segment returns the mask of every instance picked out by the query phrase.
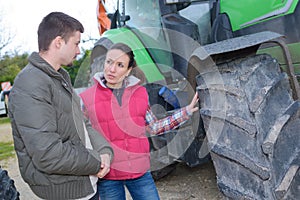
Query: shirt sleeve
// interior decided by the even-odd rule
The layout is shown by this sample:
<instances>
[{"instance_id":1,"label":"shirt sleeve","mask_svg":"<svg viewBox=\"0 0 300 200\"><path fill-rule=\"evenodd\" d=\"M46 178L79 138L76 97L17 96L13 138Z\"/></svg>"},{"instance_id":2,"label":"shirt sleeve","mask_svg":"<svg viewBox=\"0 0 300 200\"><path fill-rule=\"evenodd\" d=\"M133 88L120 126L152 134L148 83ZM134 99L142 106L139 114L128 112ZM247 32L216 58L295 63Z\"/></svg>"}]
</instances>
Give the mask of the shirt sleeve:
<instances>
[{"instance_id":1,"label":"shirt sleeve","mask_svg":"<svg viewBox=\"0 0 300 200\"><path fill-rule=\"evenodd\" d=\"M87 109L86 108L82 99L80 99L80 103L83 114L86 130L87 130L90 141L93 148L94 149L99 153L99 155L105 154L109 154L112 162L114 155L114 154L110 144L101 134L94 129L90 121L90 120ZM100 160L100 155L99 158Z\"/></svg>"},{"instance_id":2,"label":"shirt sleeve","mask_svg":"<svg viewBox=\"0 0 300 200\"><path fill-rule=\"evenodd\" d=\"M178 128L180 126L184 123L190 118L191 114L191 113L188 112L187 107L184 107L175 111L173 114L162 119L157 119L153 112L151 110L149 106L146 113L146 130L151 134L157 134L155 135L161 134L167 131Z\"/></svg>"}]
</instances>

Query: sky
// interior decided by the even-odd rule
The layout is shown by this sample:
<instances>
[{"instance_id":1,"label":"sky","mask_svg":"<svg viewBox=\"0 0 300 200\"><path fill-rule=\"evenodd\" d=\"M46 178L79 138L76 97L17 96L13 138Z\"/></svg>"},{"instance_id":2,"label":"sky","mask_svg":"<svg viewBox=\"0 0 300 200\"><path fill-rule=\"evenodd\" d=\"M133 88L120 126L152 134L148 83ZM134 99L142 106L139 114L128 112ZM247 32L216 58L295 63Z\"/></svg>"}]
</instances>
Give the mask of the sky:
<instances>
[{"instance_id":1,"label":"sky","mask_svg":"<svg viewBox=\"0 0 300 200\"><path fill-rule=\"evenodd\" d=\"M3 50L6 52L18 52L19 54L26 53L30 53L34 51L38 51L37 36L37 32L38 26L44 16L53 11L61 11L74 17L82 23L85 29L84 33L81 36L82 41L90 38L99 39L99 35L97 25L97 15L96 17L97 0L0 0L0 15L1 31L4 30L6 34L9 34L13 36L13 40L8 47ZM88 43L81 42L81 46L86 49L91 48L96 40Z\"/></svg>"}]
</instances>

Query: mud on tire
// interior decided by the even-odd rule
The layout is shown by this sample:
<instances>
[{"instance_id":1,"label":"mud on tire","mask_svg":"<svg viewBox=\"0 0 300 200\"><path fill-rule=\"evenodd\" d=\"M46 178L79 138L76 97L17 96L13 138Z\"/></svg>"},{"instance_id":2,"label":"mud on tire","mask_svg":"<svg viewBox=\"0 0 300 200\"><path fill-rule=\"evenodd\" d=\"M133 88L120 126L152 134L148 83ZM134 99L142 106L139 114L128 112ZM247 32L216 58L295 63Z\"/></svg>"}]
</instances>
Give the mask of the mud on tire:
<instances>
[{"instance_id":1,"label":"mud on tire","mask_svg":"<svg viewBox=\"0 0 300 200\"><path fill-rule=\"evenodd\" d=\"M268 55L263 54L236 60L219 65L217 72L207 71L197 76L197 89L201 102L201 108L200 113L203 120L208 139L210 151L217 175L218 188L228 197L235 199L297 199L300 195L300 143L300 102L293 100L288 77L281 69L277 61ZM208 84L214 81L216 72L223 79L223 85ZM223 107L214 106L213 102L220 93L225 99L217 99Z\"/></svg>"},{"instance_id":2,"label":"mud on tire","mask_svg":"<svg viewBox=\"0 0 300 200\"><path fill-rule=\"evenodd\" d=\"M0 199L3 200L19 200L19 193L16 188L14 184L14 182L9 176L6 170L3 170L0 165Z\"/></svg>"}]
</instances>

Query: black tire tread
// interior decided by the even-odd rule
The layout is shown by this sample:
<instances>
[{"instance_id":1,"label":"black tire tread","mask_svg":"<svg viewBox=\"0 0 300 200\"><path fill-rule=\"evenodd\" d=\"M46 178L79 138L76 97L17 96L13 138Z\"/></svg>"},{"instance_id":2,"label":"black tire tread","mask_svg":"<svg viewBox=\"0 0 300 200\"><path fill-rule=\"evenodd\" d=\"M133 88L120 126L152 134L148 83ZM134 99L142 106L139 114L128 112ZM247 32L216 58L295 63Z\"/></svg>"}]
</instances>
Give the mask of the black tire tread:
<instances>
[{"instance_id":1,"label":"black tire tread","mask_svg":"<svg viewBox=\"0 0 300 200\"><path fill-rule=\"evenodd\" d=\"M205 83L213 76L204 74L197 75L197 88L201 102L201 108L200 113L203 119L205 128L208 130L209 125L212 121L218 124L223 124L223 128L221 134L216 131L212 131L208 132L209 144L211 151L212 158L217 174L217 179L220 190L227 196L236 199L296 199L300 192L296 185L300 185L299 174L299 148L300 134L298 134L300 127L300 105L298 101L294 101L292 97L292 93L288 77L281 69L277 61L267 54L262 54L236 60L219 65L218 68L224 83L224 87L218 86L213 86ZM226 111L214 107L212 103L215 92L224 94L226 103ZM282 182L287 175L292 176L288 187L283 191L278 189L280 184L282 189ZM292 166L296 166L297 170L292 173L287 173ZM215 113L223 113L226 119L222 119L222 115Z\"/></svg>"}]
</instances>

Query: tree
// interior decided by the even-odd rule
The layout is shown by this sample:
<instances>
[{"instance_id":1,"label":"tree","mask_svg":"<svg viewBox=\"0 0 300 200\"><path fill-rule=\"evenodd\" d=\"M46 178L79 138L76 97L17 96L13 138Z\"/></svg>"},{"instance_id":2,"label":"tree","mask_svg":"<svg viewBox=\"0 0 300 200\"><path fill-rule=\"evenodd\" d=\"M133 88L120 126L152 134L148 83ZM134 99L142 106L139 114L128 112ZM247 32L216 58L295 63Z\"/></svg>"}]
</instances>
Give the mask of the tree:
<instances>
[{"instance_id":1,"label":"tree","mask_svg":"<svg viewBox=\"0 0 300 200\"><path fill-rule=\"evenodd\" d=\"M12 85L14 80L14 79L19 72L28 64L28 55L29 54L25 53L21 55L14 55L13 57L9 55L4 55L0 60L0 83L3 82L10 81ZM89 80L90 58L91 50L82 50L83 54L82 55L79 59L75 60L72 67L68 67L64 66L64 67L68 72L71 78L71 81L74 87L87 87Z\"/></svg>"},{"instance_id":2,"label":"tree","mask_svg":"<svg viewBox=\"0 0 300 200\"><path fill-rule=\"evenodd\" d=\"M90 58L91 50L83 50L81 51L85 53L82 56L82 57L75 61L74 62L72 67L64 67L68 72L71 78L72 85L76 88L83 87L87 87L89 82L89 78L90 72L89 74L90 64Z\"/></svg>"},{"instance_id":3,"label":"tree","mask_svg":"<svg viewBox=\"0 0 300 200\"><path fill-rule=\"evenodd\" d=\"M11 43L14 37L11 33L7 27L5 27L2 16L2 12L0 10L0 57L2 57L4 53L3 50L6 47Z\"/></svg>"},{"instance_id":4,"label":"tree","mask_svg":"<svg viewBox=\"0 0 300 200\"><path fill-rule=\"evenodd\" d=\"M26 53L22 55L17 55L13 57L11 57L7 55L3 56L1 60L0 61L0 82L4 82L9 81L13 84L14 79L15 77L20 71L22 69L25 67L28 61L27 58L28 58L28 54Z\"/></svg>"}]
</instances>

